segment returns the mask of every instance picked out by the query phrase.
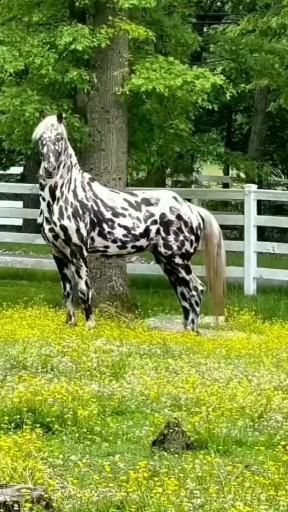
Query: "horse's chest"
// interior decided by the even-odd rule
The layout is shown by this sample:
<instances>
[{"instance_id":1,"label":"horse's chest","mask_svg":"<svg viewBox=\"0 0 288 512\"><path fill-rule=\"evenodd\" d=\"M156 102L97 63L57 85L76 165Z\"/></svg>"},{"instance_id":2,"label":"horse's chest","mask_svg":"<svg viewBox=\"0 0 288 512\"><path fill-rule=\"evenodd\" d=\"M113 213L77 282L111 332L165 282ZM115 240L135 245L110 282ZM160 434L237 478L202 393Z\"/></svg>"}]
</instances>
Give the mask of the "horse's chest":
<instances>
[{"instance_id":1,"label":"horse's chest","mask_svg":"<svg viewBox=\"0 0 288 512\"><path fill-rule=\"evenodd\" d=\"M42 236L46 242L51 243L53 244L55 241L57 237L57 232L53 225L47 223L44 221L41 227L41 232Z\"/></svg>"},{"instance_id":2,"label":"horse's chest","mask_svg":"<svg viewBox=\"0 0 288 512\"><path fill-rule=\"evenodd\" d=\"M46 190L40 194L40 211L38 221L39 226L40 224L41 232L42 236L46 242L54 246L57 245L58 240L61 238L60 227L60 222L59 215L57 215L57 207L55 197L51 197L50 192Z\"/></svg>"},{"instance_id":3,"label":"horse's chest","mask_svg":"<svg viewBox=\"0 0 288 512\"><path fill-rule=\"evenodd\" d=\"M62 251L63 252L69 251L69 250L73 244L80 245L86 244L84 238L86 230L85 223L80 220L73 217L73 210L69 205L67 200L56 201L52 202L50 198L46 199L41 205L40 219L41 233L43 238L49 245Z\"/></svg>"},{"instance_id":4,"label":"horse's chest","mask_svg":"<svg viewBox=\"0 0 288 512\"><path fill-rule=\"evenodd\" d=\"M60 239L60 235L58 225L53 222L51 218L47 216L46 212L41 212L40 210L41 222L38 221L40 225L41 233L41 234L43 238L48 244L54 246L52 247L58 246L58 242Z\"/></svg>"}]
</instances>

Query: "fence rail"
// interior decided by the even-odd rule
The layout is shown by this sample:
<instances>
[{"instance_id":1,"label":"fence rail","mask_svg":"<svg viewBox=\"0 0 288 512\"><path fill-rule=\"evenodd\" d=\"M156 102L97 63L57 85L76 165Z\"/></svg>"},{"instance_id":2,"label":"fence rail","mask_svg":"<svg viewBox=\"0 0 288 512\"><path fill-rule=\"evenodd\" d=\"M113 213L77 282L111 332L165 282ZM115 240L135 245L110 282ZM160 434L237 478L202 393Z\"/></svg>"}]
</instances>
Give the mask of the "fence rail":
<instances>
[{"instance_id":1,"label":"fence rail","mask_svg":"<svg viewBox=\"0 0 288 512\"><path fill-rule=\"evenodd\" d=\"M242 204L243 214L236 213L214 212L216 219L222 227L244 227L244 239L235 241L227 240L225 244L226 251L237 253L244 253L244 266L227 266L227 278L237 278L243 280L245 293L249 295L257 294L257 280L274 280L288 282L288 270L265 268L257 268L257 253L262 253L288 255L288 244L284 243L261 242L257 240L257 226L288 228L288 217L260 215L257 214L257 201L262 200L278 202L288 202L288 191L259 190L255 185L246 185L244 189L195 189L175 188L171 189L184 198L196 203L200 201L216 201L238 203ZM48 270L55 268L53 258L43 257L33 257L20 255L0 253L0 267L12 267ZM38 219L38 209L23 208L22 201L13 202L0 201L0 224L22 223L23 219ZM0 242L4 242L16 244L45 244L40 234L35 234L22 232L0 231ZM38 194L39 190L38 185L32 184L10 183L0 182L0 193L18 195L29 194ZM143 274L154 275L163 274L157 264L142 263L127 263L127 269L130 274ZM200 277L204 275L204 268L200 266L194 266L195 273ZM155 190L146 188L130 188L130 190Z\"/></svg>"}]
</instances>

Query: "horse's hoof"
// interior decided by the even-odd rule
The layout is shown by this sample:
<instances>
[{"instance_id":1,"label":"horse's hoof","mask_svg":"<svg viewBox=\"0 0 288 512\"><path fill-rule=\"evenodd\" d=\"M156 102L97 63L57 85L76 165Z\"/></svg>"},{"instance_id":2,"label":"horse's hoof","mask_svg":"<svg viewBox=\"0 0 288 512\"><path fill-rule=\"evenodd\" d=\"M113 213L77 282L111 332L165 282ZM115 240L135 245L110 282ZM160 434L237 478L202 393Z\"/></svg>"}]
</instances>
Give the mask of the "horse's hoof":
<instances>
[{"instance_id":1,"label":"horse's hoof","mask_svg":"<svg viewBox=\"0 0 288 512\"><path fill-rule=\"evenodd\" d=\"M68 317L67 315L66 324L71 327L75 327L77 325L77 321L75 317L73 318L72 319L69 315Z\"/></svg>"},{"instance_id":2,"label":"horse's hoof","mask_svg":"<svg viewBox=\"0 0 288 512\"><path fill-rule=\"evenodd\" d=\"M184 325L184 331L186 332L190 332L197 335L200 335L200 331L197 329L199 328L195 329L195 327L191 326Z\"/></svg>"},{"instance_id":3,"label":"horse's hoof","mask_svg":"<svg viewBox=\"0 0 288 512\"><path fill-rule=\"evenodd\" d=\"M94 318L90 318L86 323L86 326L88 330L90 330L94 329L96 324L95 325L95 321Z\"/></svg>"},{"instance_id":4,"label":"horse's hoof","mask_svg":"<svg viewBox=\"0 0 288 512\"><path fill-rule=\"evenodd\" d=\"M70 321L68 322L68 326L72 327L76 327L77 325L76 319L75 321Z\"/></svg>"}]
</instances>

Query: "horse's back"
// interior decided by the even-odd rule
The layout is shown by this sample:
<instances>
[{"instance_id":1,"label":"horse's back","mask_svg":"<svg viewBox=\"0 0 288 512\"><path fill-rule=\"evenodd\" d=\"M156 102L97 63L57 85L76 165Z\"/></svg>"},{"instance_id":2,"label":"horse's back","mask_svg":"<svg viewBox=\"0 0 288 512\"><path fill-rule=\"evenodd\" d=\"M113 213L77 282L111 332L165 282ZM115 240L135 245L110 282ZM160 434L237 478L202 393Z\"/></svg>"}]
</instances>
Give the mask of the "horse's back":
<instances>
[{"instance_id":1,"label":"horse's back","mask_svg":"<svg viewBox=\"0 0 288 512\"><path fill-rule=\"evenodd\" d=\"M89 250L109 255L120 253L140 252L147 249L178 254L185 251L191 251L198 243L202 226L201 217L195 208L173 191L165 189L141 190L132 191L128 190L121 191L104 187L96 182L92 181L89 194L94 201L93 216L92 221L95 227L90 231Z\"/></svg>"}]
</instances>

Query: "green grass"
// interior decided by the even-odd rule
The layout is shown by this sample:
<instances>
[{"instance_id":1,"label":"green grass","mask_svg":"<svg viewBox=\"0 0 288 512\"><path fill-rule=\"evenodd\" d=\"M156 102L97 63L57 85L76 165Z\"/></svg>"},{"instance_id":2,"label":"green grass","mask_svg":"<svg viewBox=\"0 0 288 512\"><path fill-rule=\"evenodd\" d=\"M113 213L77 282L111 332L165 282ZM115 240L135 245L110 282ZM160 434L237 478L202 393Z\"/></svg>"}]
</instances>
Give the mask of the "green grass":
<instances>
[{"instance_id":1,"label":"green grass","mask_svg":"<svg viewBox=\"0 0 288 512\"><path fill-rule=\"evenodd\" d=\"M257 297L245 298L240 286L228 286L228 324L213 338L198 337L190 333L172 334L148 330L142 318L163 314L180 314L178 303L165 277L130 277L130 292L140 307L135 318L97 313L97 328L91 332L86 331L81 314L78 327L72 329L65 325L59 280L56 272L0 269L0 482L42 485L49 491L57 510L64 512L226 512L284 512L288 511L287 400L287 355L288 288L262 288ZM194 441L194 450L181 455L151 450L151 442L167 420L178 417ZM209 312L209 301L206 297L203 312Z\"/></svg>"},{"instance_id":2,"label":"green grass","mask_svg":"<svg viewBox=\"0 0 288 512\"><path fill-rule=\"evenodd\" d=\"M62 294L58 274L53 271L42 271L15 269L0 269L0 306L4 304L46 305L56 307L62 307ZM130 292L134 302L138 304L137 316L141 318L164 314L180 315L181 311L174 293L165 277L159 276L149 277L131 276L129 280ZM242 285L229 285L227 292L227 305L228 309L237 307L254 311L264 319L276 318L282 320L288 321L288 288L284 286L279 288L269 287L258 287L258 294L254 297L244 297ZM206 294L202 310L203 314L211 314L211 307L208 293Z\"/></svg>"},{"instance_id":3,"label":"green grass","mask_svg":"<svg viewBox=\"0 0 288 512\"><path fill-rule=\"evenodd\" d=\"M223 174L222 168L218 165L211 163L205 163L203 167L202 172L204 175L222 176Z\"/></svg>"},{"instance_id":4,"label":"green grass","mask_svg":"<svg viewBox=\"0 0 288 512\"><path fill-rule=\"evenodd\" d=\"M255 312L257 316L267 320L275 319L288 321L288 288L284 286L282 287L258 287L258 296L248 297L243 296L243 287L240 285L232 284L227 286L227 296L226 300L227 308L227 315L231 309L247 310ZM165 278L159 277L151 278L134 278L130 280L131 293L139 305L140 310L139 312L142 317L148 317L156 315L166 314L180 315L181 311L173 292ZM212 314L209 294L206 292L202 310L202 314Z\"/></svg>"},{"instance_id":5,"label":"green grass","mask_svg":"<svg viewBox=\"0 0 288 512\"><path fill-rule=\"evenodd\" d=\"M25 255L38 256L49 256L51 253L51 249L45 244L46 245L39 244L41 245L33 244L9 243L1 242L0 245L0 252L16 253Z\"/></svg>"},{"instance_id":6,"label":"green grass","mask_svg":"<svg viewBox=\"0 0 288 512\"><path fill-rule=\"evenodd\" d=\"M0 482L42 485L47 489L57 510L64 512L191 512L286 512L288 508L287 401L287 324L264 324L255 316L236 309L227 330L220 330L216 338L198 337L192 334L171 334L148 330L142 323L109 316L97 316L97 330L87 333L82 321L74 330L63 324L63 312L43 306L25 307L2 308L0 319ZM167 453L151 449L151 443L167 420L178 418L193 440L194 450L183 454Z\"/></svg>"}]
</instances>

